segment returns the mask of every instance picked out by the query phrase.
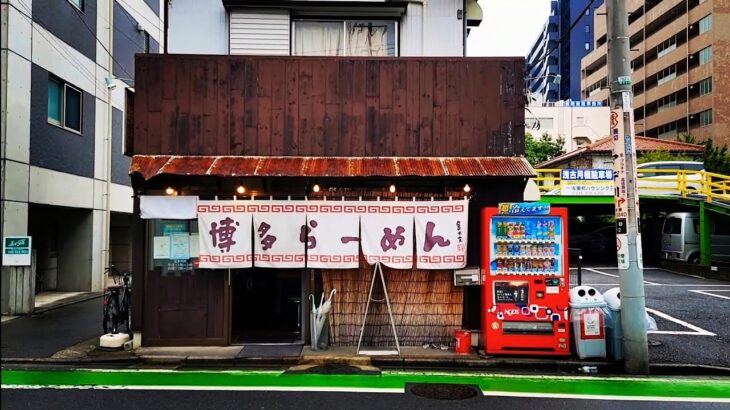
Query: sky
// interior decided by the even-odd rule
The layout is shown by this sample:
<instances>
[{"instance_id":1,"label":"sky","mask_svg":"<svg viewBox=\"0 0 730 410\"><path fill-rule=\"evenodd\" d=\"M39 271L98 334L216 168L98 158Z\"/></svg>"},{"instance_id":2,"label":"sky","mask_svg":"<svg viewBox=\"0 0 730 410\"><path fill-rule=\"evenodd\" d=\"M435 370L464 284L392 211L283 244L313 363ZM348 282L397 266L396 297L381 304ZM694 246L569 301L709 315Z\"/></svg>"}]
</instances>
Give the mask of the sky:
<instances>
[{"instance_id":1,"label":"sky","mask_svg":"<svg viewBox=\"0 0 730 410\"><path fill-rule=\"evenodd\" d=\"M550 9L550 0L479 0L484 16L480 26L472 29L467 40L467 55L472 56L525 56L536 39L549 15Z\"/></svg>"}]
</instances>

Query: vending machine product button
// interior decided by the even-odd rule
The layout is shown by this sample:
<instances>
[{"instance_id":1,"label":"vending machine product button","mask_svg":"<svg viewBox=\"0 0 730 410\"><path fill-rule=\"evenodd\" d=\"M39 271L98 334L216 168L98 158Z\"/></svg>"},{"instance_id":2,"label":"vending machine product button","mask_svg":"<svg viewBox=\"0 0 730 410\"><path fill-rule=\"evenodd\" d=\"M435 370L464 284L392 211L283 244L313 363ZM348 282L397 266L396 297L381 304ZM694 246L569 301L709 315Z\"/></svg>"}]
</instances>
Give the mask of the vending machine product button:
<instances>
[{"instance_id":1,"label":"vending machine product button","mask_svg":"<svg viewBox=\"0 0 730 410\"><path fill-rule=\"evenodd\" d=\"M500 327L498 322L492 322L491 326L493 330L499 330L499 326Z\"/></svg>"},{"instance_id":2,"label":"vending machine product button","mask_svg":"<svg viewBox=\"0 0 730 410\"><path fill-rule=\"evenodd\" d=\"M539 291L537 292L536 293L536 298L542 298L544 297L544 293L540 291Z\"/></svg>"}]
</instances>

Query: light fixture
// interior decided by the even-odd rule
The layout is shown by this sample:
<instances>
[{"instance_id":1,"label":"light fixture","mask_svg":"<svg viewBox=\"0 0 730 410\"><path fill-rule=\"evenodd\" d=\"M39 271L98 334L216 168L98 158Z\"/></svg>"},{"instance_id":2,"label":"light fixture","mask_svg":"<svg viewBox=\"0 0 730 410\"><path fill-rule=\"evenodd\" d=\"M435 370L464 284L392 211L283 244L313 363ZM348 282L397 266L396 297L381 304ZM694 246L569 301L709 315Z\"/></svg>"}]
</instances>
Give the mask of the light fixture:
<instances>
[{"instance_id":1,"label":"light fixture","mask_svg":"<svg viewBox=\"0 0 730 410\"><path fill-rule=\"evenodd\" d=\"M239 185L236 189L236 192L239 194L244 194L246 191L245 187L243 185Z\"/></svg>"},{"instance_id":2,"label":"light fixture","mask_svg":"<svg viewBox=\"0 0 730 410\"><path fill-rule=\"evenodd\" d=\"M312 188L313 192L317 193L320 192L320 186L317 184L315 184Z\"/></svg>"},{"instance_id":3,"label":"light fixture","mask_svg":"<svg viewBox=\"0 0 730 410\"><path fill-rule=\"evenodd\" d=\"M105 77L105 79L104 80L106 85L109 90L112 90L116 88L116 84L114 83L113 79L109 77Z\"/></svg>"},{"instance_id":4,"label":"light fixture","mask_svg":"<svg viewBox=\"0 0 730 410\"><path fill-rule=\"evenodd\" d=\"M169 195L176 195L177 192L176 191L172 186L168 186L165 191L166 194Z\"/></svg>"},{"instance_id":5,"label":"light fixture","mask_svg":"<svg viewBox=\"0 0 730 410\"><path fill-rule=\"evenodd\" d=\"M395 193L396 191L396 186L393 184L391 184L389 188L389 192L391 193Z\"/></svg>"},{"instance_id":6,"label":"light fixture","mask_svg":"<svg viewBox=\"0 0 730 410\"><path fill-rule=\"evenodd\" d=\"M463 189L465 193L469 193L471 190L471 188L469 184L465 184L463 188Z\"/></svg>"}]
</instances>

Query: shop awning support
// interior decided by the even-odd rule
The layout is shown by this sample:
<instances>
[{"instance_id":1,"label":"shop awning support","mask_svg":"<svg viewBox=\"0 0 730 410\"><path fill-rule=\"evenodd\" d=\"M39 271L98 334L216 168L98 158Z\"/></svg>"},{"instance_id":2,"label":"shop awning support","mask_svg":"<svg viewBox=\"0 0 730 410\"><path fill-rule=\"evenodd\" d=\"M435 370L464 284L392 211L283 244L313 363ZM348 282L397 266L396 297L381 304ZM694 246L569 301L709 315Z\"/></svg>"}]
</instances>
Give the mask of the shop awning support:
<instances>
[{"instance_id":1,"label":"shop awning support","mask_svg":"<svg viewBox=\"0 0 730 410\"><path fill-rule=\"evenodd\" d=\"M386 355L401 354L398 336L395 326L386 286L382 269L381 263L377 262L374 267L367 303L361 327L357 350L357 354L370 355ZM388 310L389 318L395 341L396 350L365 350L361 351L361 345L364 333L365 326L371 301L380 303L385 302ZM379 275L384 294L384 299L374 299L372 298L376 277Z\"/></svg>"}]
</instances>

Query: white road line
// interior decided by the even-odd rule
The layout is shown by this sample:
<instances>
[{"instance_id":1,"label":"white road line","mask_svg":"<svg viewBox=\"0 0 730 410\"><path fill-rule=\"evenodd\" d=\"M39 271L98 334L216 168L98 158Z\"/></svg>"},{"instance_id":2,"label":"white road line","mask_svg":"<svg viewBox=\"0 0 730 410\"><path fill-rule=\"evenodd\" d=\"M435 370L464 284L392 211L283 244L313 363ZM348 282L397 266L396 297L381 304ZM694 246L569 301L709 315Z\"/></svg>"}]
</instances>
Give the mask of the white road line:
<instances>
[{"instance_id":1,"label":"white road line","mask_svg":"<svg viewBox=\"0 0 730 410\"><path fill-rule=\"evenodd\" d=\"M721 403L730 403L730 399L718 398L703 398L681 397L638 396L595 395L589 394L566 394L550 393L528 392L512 392L490 391L485 391L482 393L486 396L525 397L557 398L576 399L599 400L651 401L675 402L698 402Z\"/></svg>"},{"instance_id":2,"label":"white road line","mask_svg":"<svg viewBox=\"0 0 730 410\"><path fill-rule=\"evenodd\" d=\"M670 284L652 283L648 283L651 285L657 287L730 287L730 285L723 285L701 284ZM619 284L609 283L583 283L584 285L597 286L619 286Z\"/></svg>"},{"instance_id":3,"label":"white road line","mask_svg":"<svg viewBox=\"0 0 730 410\"><path fill-rule=\"evenodd\" d=\"M158 386L146 386L142 385L132 386L106 385L67 385L59 386L37 385L1 385L2 390L28 390L47 389L70 390L89 390L93 389L104 390L136 390L159 391L171 390L180 391L266 391L289 392L344 392L367 393L404 394L406 389L400 388L311 387L261 386L169 386L164 385ZM484 391L483 396L502 397L531 397L600 400L629 401L692 402L730 403L730 399L720 398L694 397L631 396L607 395L575 394L567 394L528 392Z\"/></svg>"},{"instance_id":4,"label":"white road line","mask_svg":"<svg viewBox=\"0 0 730 410\"><path fill-rule=\"evenodd\" d=\"M48 389L71 390L91 390L95 389L106 390L172 390L195 391L269 391L292 392L343 392L366 393L396 393L401 394L405 393L404 388L369 388L347 387L317 387L295 386L201 386L179 385L174 386L160 385L65 385L6 385L4 384L0 387L4 390L21 389Z\"/></svg>"},{"instance_id":5,"label":"white road line","mask_svg":"<svg viewBox=\"0 0 730 410\"><path fill-rule=\"evenodd\" d=\"M591 268L587 268L584 270L591 272L602 275L612 277L618 278L620 276L618 275L612 274L604 272Z\"/></svg>"},{"instance_id":6,"label":"white road line","mask_svg":"<svg viewBox=\"0 0 730 410\"><path fill-rule=\"evenodd\" d=\"M586 268L587 271L607 276L612 277L618 278L620 276L619 275L607 273L608 272L603 272L593 268ZM646 284L653 285L660 285L657 283L644 280L645 285Z\"/></svg>"},{"instance_id":7,"label":"white road line","mask_svg":"<svg viewBox=\"0 0 730 410\"><path fill-rule=\"evenodd\" d=\"M730 300L730 297L721 295L718 295L710 292L730 292L730 290L724 289L722 290L712 289L710 290L687 290L690 292L701 294L718 298Z\"/></svg>"},{"instance_id":8,"label":"white road line","mask_svg":"<svg viewBox=\"0 0 730 410\"><path fill-rule=\"evenodd\" d=\"M695 332L681 331L649 331L646 333L657 334L685 335L710 336L717 336L713 333L691 324L651 308L646 308L646 311L652 313L657 316L670 321L674 322L692 330Z\"/></svg>"}]
</instances>

